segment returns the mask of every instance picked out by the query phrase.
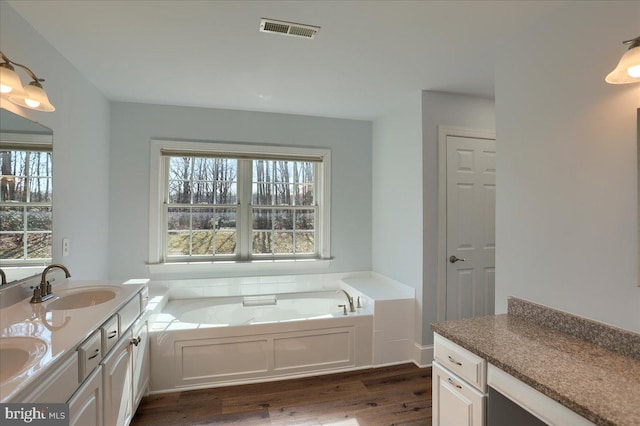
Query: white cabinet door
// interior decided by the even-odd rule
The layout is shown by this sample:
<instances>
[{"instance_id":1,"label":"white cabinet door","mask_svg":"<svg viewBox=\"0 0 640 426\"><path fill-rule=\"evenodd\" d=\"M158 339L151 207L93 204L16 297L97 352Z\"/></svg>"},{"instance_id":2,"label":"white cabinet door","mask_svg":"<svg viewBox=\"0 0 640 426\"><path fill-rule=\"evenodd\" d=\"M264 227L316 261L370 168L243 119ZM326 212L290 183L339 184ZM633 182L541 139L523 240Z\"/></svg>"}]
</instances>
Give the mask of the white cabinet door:
<instances>
[{"instance_id":1,"label":"white cabinet door","mask_svg":"<svg viewBox=\"0 0 640 426\"><path fill-rule=\"evenodd\" d=\"M148 343L148 327L146 320L140 324L136 323L133 328L133 338L139 343L133 346L133 409L137 407L147 388L149 383L149 371L150 371Z\"/></svg>"},{"instance_id":2,"label":"white cabinet door","mask_svg":"<svg viewBox=\"0 0 640 426\"><path fill-rule=\"evenodd\" d=\"M98 366L84 383L79 388L69 401L69 426L84 426L88 425L103 426L103 416L102 373L101 366Z\"/></svg>"},{"instance_id":3,"label":"white cabinet door","mask_svg":"<svg viewBox=\"0 0 640 426\"><path fill-rule=\"evenodd\" d=\"M433 381L432 386L432 422L433 426L483 426L485 423L485 401L486 397L468 384L442 367L436 362L434 362L432 372Z\"/></svg>"},{"instance_id":4,"label":"white cabinet door","mask_svg":"<svg viewBox=\"0 0 640 426\"><path fill-rule=\"evenodd\" d=\"M123 426L128 425L132 417L132 377L131 360L132 347L130 339L131 333L129 332L124 334L120 340L114 347L108 356L102 362L103 366L104 426Z\"/></svg>"}]
</instances>

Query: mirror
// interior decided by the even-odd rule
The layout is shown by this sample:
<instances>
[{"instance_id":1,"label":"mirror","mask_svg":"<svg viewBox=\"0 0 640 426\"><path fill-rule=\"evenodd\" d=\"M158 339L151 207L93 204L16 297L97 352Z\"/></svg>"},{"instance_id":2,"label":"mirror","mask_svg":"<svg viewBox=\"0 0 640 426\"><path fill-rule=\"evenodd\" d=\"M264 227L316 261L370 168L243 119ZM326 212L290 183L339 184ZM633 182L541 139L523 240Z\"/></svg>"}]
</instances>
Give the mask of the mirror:
<instances>
[{"instance_id":1,"label":"mirror","mask_svg":"<svg viewBox=\"0 0 640 426\"><path fill-rule=\"evenodd\" d=\"M40 274L45 266L51 262L52 252L52 232L53 226L51 200L52 196L52 165L53 131L48 128L5 109L0 109L0 232L0 268L5 272L8 283Z\"/></svg>"}]
</instances>

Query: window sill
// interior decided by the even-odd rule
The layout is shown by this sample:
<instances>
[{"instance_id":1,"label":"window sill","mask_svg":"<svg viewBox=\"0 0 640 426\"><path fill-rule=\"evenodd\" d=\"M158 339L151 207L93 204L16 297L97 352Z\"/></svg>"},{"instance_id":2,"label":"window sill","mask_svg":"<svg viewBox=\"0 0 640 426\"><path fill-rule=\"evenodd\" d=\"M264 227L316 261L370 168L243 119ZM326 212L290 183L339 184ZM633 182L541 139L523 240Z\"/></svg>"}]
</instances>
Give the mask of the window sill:
<instances>
[{"instance_id":1,"label":"window sill","mask_svg":"<svg viewBox=\"0 0 640 426\"><path fill-rule=\"evenodd\" d=\"M223 272L281 272L286 273L304 270L328 269L332 259L300 259L294 260L288 259L286 260L270 260L236 261L196 262L185 262L165 263L147 264L151 275L190 273Z\"/></svg>"}]
</instances>

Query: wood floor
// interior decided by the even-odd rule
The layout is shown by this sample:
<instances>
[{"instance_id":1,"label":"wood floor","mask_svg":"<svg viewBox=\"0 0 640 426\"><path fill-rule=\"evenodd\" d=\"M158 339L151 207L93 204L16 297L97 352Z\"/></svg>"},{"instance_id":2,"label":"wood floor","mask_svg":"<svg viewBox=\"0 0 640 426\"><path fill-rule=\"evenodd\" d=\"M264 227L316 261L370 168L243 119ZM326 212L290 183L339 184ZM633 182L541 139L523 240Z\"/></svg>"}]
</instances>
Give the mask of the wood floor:
<instances>
[{"instance_id":1,"label":"wood floor","mask_svg":"<svg viewBox=\"0 0 640 426\"><path fill-rule=\"evenodd\" d=\"M412 364L401 365L300 379L154 395L143 399L131 424L135 426L154 425L267 425L380 426L403 425L426 426L431 425L431 368L421 369Z\"/></svg>"}]
</instances>

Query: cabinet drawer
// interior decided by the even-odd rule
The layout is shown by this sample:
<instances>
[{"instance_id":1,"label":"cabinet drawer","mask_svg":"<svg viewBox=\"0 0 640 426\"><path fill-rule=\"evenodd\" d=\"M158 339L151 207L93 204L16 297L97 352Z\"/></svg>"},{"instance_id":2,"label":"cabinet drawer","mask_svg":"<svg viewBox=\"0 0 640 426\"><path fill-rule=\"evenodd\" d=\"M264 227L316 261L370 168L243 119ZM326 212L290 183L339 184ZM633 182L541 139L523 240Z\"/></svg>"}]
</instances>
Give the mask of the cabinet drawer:
<instances>
[{"instance_id":1,"label":"cabinet drawer","mask_svg":"<svg viewBox=\"0 0 640 426\"><path fill-rule=\"evenodd\" d=\"M486 361L480 357L467 350L447 339L437 334L434 334L434 359L449 370L475 387L485 394L486 391Z\"/></svg>"},{"instance_id":2,"label":"cabinet drawer","mask_svg":"<svg viewBox=\"0 0 640 426\"><path fill-rule=\"evenodd\" d=\"M102 358L102 353L101 349L102 345L101 338L101 334L100 330L97 330L79 346L78 350L79 366L79 380L80 382L84 381L93 370L94 368L98 366Z\"/></svg>"},{"instance_id":3,"label":"cabinet drawer","mask_svg":"<svg viewBox=\"0 0 640 426\"><path fill-rule=\"evenodd\" d=\"M118 341L120 333L119 334L118 319L117 315L115 315L101 326L101 332L102 348L103 354L106 354L114 344Z\"/></svg>"},{"instance_id":4,"label":"cabinet drawer","mask_svg":"<svg viewBox=\"0 0 640 426\"><path fill-rule=\"evenodd\" d=\"M486 396L470 385L453 374L448 370L440 366L437 361L432 363L432 426L484 426L485 422L486 408Z\"/></svg>"},{"instance_id":5,"label":"cabinet drawer","mask_svg":"<svg viewBox=\"0 0 640 426\"><path fill-rule=\"evenodd\" d=\"M141 312L141 302L140 295L136 294L133 299L128 302L118 313L120 320L120 334L123 335L128 328L132 325L137 318Z\"/></svg>"}]
</instances>

